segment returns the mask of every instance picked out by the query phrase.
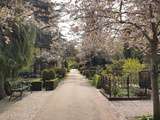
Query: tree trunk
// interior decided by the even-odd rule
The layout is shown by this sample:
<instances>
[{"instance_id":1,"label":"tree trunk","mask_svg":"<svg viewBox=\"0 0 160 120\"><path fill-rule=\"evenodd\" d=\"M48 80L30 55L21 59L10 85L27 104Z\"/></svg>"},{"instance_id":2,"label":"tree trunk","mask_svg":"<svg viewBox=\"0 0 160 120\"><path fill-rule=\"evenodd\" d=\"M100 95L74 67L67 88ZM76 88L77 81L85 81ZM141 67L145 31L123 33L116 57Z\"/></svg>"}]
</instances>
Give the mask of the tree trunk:
<instances>
[{"instance_id":1,"label":"tree trunk","mask_svg":"<svg viewBox=\"0 0 160 120\"><path fill-rule=\"evenodd\" d=\"M158 79L158 62L157 57L158 59L157 50L157 44L152 44L151 49L151 79L152 87L153 103L153 114L154 120L160 120L160 109L159 94Z\"/></svg>"},{"instance_id":2,"label":"tree trunk","mask_svg":"<svg viewBox=\"0 0 160 120\"><path fill-rule=\"evenodd\" d=\"M5 97L4 84L4 80L1 79L0 82L0 99L4 98Z\"/></svg>"}]
</instances>

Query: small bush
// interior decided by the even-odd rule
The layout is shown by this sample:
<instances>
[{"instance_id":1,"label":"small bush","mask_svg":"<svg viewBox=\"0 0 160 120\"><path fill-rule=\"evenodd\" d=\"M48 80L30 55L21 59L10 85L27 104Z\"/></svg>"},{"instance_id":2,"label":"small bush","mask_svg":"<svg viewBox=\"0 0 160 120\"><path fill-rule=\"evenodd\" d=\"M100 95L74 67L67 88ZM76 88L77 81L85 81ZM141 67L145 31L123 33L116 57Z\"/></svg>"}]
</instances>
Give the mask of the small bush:
<instances>
[{"instance_id":1,"label":"small bush","mask_svg":"<svg viewBox=\"0 0 160 120\"><path fill-rule=\"evenodd\" d=\"M96 71L94 70L87 69L89 70L85 70L83 71L83 75L84 75L89 79L91 80L96 73Z\"/></svg>"},{"instance_id":2,"label":"small bush","mask_svg":"<svg viewBox=\"0 0 160 120\"><path fill-rule=\"evenodd\" d=\"M47 69L43 71L42 79L45 80L50 80L55 78L55 72L52 70L47 70Z\"/></svg>"},{"instance_id":3,"label":"small bush","mask_svg":"<svg viewBox=\"0 0 160 120\"><path fill-rule=\"evenodd\" d=\"M128 59L126 60L125 61L123 67L123 71L126 73L137 73L141 71L145 68L145 65L140 63L138 59Z\"/></svg>"},{"instance_id":4,"label":"small bush","mask_svg":"<svg viewBox=\"0 0 160 120\"><path fill-rule=\"evenodd\" d=\"M145 67L145 65L140 63L138 59L129 59L125 60L123 67L124 76L125 75L130 74L130 79L134 80L134 82L138 82L138 73L144 69Z\"/></svg>"},{"instance_id":5,"label":"small bush","mask_svg":"<svg viewBox=\"0 0 160 120\"><path fill-rule=\"evenodd\" d=\"M116 61L113 61L112 64L108 65L107 66L107 67L102 70L101 73L103 75L116 73L118 75L122 75L123 67L122 67L124 63L124 60L120 60Z\"/></svg>"},{"instance_id":6,"label":"small bush","mask_svg":"<svg viewBox=\"0 0 160 120\"><path fill-rule=\"evenodd\" d=\"M48 72L49 80L54 79L56 75L55 76L55 72L51 70L51 71Z\"/></svg>"},{"instance_id":7,"label":"small bush","mask_svg":"<svg viewBox=\"0 0 160 120\"><path fill-rule=\"evenodd\" d=\"M66 69L64 68L54 68L54 69L56 76L56 77L61 78L65 77L66 71Z\"/></svg>"},{"instance_id":8,"label":"small bush","mask_svg":"<svg viewBox=\"0 0 160 120\"><path fill-rule=\"evenodd\" d=\"M101 86L101 76L97 74L95 74L92 81L92 85L95 86L97 87L95 88L100 88Z\"/></svg>"}]
</instances>

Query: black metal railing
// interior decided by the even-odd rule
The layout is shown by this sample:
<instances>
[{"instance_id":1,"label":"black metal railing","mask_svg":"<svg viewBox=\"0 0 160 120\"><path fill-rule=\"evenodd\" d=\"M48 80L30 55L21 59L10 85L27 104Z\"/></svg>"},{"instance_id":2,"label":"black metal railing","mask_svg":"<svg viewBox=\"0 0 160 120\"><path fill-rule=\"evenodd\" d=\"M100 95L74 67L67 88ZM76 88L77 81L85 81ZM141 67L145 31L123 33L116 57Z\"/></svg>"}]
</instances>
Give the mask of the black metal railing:
<instances>
[{"instance_id":1,"label":"black metal railing","mask_svg":"<svg viewBox=\"0 0 160 120\"><path fill-rule=\"evenodd\" d=\"M148 71L143 71L139 73L137 78L138 78L137 80L133 80L133 79L129 73L127 76L118 76L114 74L108 75L103 75L101 78L101 87L104 91L107 94L108 98L126 98L144 98L149 97L150 99L150 92L149 92L151 88L150 81L150 75Z\"/></svg>"}]
</instances>

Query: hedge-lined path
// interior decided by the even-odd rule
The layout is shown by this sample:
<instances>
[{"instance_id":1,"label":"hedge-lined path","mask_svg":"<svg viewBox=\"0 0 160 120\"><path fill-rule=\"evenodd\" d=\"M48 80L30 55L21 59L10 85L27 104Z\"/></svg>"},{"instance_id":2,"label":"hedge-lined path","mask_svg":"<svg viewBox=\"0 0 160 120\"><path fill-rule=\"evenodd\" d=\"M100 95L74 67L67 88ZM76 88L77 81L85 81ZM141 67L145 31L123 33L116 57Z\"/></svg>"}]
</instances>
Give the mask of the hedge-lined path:
<instances>
[{"instance_id":1,"label":"hedge-lined path","mask_svg":"<svg viewBox=\"0 0 160 120\"><path fill-rule=\"evenodd\" d=\"M97 89L91 86L90 85L86 79L76 70L71 70L71 72L67 75L66 79L62 82L56 90L48 92L43 91L39 92L34 92L31 94L29 94L21 100L17 102L7 102L7 100L4 100L0 102L0 120L126 120L123 116L116 112L116 111L110 102L102 95L100 93Z\"/></svg>"}]
</instances>

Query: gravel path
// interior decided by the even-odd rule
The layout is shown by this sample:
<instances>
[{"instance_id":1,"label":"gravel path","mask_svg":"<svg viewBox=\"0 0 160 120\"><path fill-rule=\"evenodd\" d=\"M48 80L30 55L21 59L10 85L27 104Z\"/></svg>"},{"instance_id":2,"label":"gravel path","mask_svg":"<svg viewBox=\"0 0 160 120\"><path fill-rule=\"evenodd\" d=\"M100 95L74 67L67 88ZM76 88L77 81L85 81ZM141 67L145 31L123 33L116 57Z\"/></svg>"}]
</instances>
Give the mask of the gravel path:
<instances>
[{"instance_id":1,"label":"gravel path","mask_svg":"<svg viewBox=\"0 0 160 120\"><path fill-rule=\"evenodd\" d=\"M0 120L33 120L33 117L34 119L36 115L39 110L42 109L42 106L47 103L46 102L49 98L51 96L52 92L46 92L42 91L44 92L33 92L31 95L30 93L26 95L26 96L22 98L22 100L11 102L8 101L8 99L5 99L0 102Z\"/></svg>"},{"instance_id":2,"label":"gravel path","mask_svg":"<svg viewBox=\"0 0 160 120\"><path fill-rule=\"evenodd\" d=\"M34 120L126 120L116 112L112 107L112 106L108 100L100 94L100 92L93 87L90 86L86 79L82 76L81 76L77 70L72 70L65 80L55 91L50 97L47 102L38 113L36 116Z\"/></svg>"},{"instance_id":3,"label":"gravel path","mask_svg":"<svg viewBox=\"0 0 160 120\"><path fill-rule=\"evenodd\" d=\"M44 91L38 92L34 92L31 94L29 93L21 100L13 102L8 102L7 98L1 101L0 102L0 120L125 120L123 117L114 110L112 105L106 98L101 95L99 91L93 87L91 87L86 79L81 75L79 73L77 70L72 70L68 75L66 79L59 86L56 90L49 92Z\"/></svg>"},{"instance_id":4,"label":"gravel path","mask_svg":"<svg viewBox=\"0 0 160 120\"><path fill-rule=\"evenodd\" d=\"M112 101L112 103L116 108L117 111L122 114L126 116L125 117L129 120L134 120L135 116L151 115L153 112L152 108L153 109L152 101L150 100L136 100L134 101Z\"/></svg>"}]
</instances>

